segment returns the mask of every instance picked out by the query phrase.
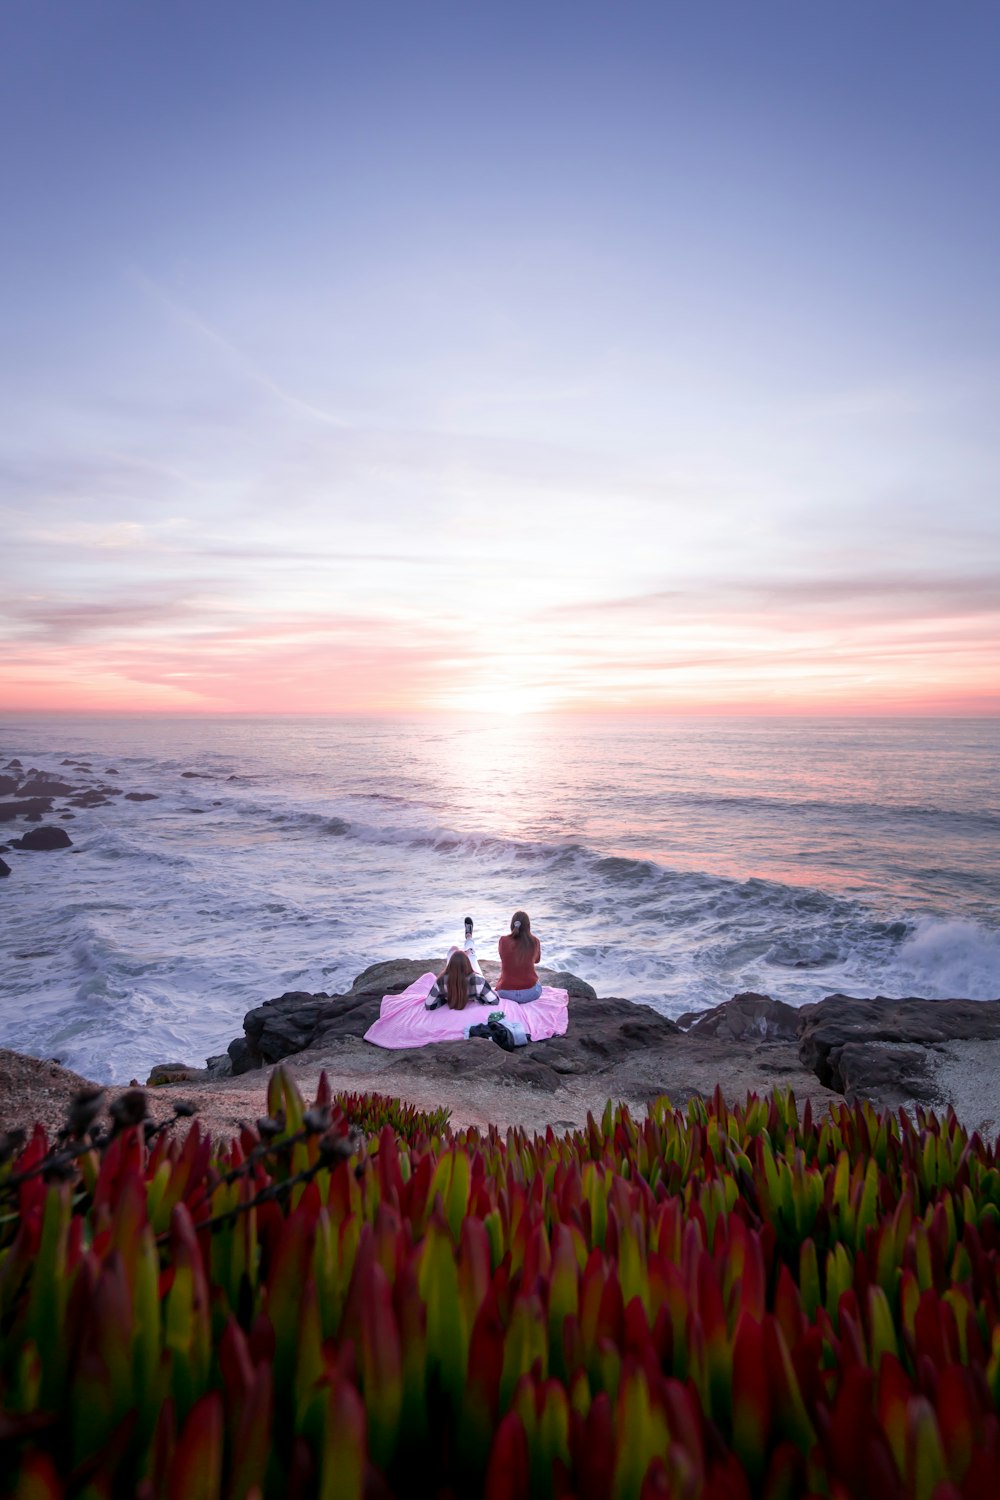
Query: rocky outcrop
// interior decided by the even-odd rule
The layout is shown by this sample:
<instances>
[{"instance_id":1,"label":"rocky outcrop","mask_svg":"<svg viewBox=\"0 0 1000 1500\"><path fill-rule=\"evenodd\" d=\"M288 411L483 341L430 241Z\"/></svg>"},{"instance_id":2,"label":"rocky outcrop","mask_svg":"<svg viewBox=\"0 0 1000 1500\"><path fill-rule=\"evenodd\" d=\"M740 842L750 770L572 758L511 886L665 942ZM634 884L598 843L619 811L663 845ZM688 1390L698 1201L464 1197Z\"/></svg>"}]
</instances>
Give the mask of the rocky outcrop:
<instances>
[{"instance_id":1,"label":"rocky outcrop","mask_svg":"<svg viewBox=\"0 0 1000 1500\"><path fill-rule=\"evenodd\" d=\"M12 841L11 847L27 851L51 851L72 846L72 841L65 829L49 825L27 831L20 839Z\"/></svg>"},{"instance_id":2,"label":"rocky outcrop","mask_svg":"<svg viewBox=\"0 0 1000 1500\"><path fill-rule=\"evenodd\" d=\"M6 877L11 874L11 869L1 857L0 859L0 878Z\"/></svg>"},{"instance_id":3,"label":"rocky outcrop","mask_svg":"<svg viewBox=\"0 0 1000 1500\"><path fill-rule=\"evenodd\" d=\"M678 1024L696 1036L713 1037L735 1041L752 1040L777 1040L789 1042L797 1041L801 1028L801 1012L788 1004L754 992L744 992L706 1012L686 1014L679 1018Z\"/></svg>"},{"instance_id":4,"label":"rocky outcrop","mask_svg":"<svg viewBox=\"0 0 1000 1500\"><path fill-rule=\"evenodd\" d=\"M436 960L390 960L372 965L358 976L348 993L332 996L325 993L288 992L248 1012L244 1019L244 1036L230 1043L228 1050L234 1074L240 1074L312 1048L328 1046L345 1040L360 1039L377 1018L382 996L401 992L422 975L437 968ZM598 1004L593 987L565 972L538 970L543 982L567 989L573 995Z\"/></svg>"},{"instance_id":5,"label":"rocky outcrop","mask_svg":"<svg viewBox=\"0 0 1000 1500\"><path fill-rule=\"evenodd\" d=\"M429 960L390 960L367 968L344 995L288 992L247 1013L243 1036L229 1045L228 1057L210 1060L212 1072L247 1073L285 1058L379 1077L378 1088L426 1086L437 1080L449 1094L469 1072L567 1099L566 1088L592 1084L598 1093L641 1101L666 1092L675 1102L712 1093L717 1082L729 1098L786 1086L821 1107L838 1096L871 1101L877 1108L953 1107L970 1129L1000 1130L1000 1098L992 1080L1000 1073L1000 1002L859 999L838 995L799 1010L765 995L744 993L706 1012L682 1016L679 1025L646 1006L613 997L598 997L591 986L572 974L539 971L544 981L568 989L571 999L569 1033L508 1054L496 1047L463 1041L386 1054L363 1043L363 1035L377 1016L382 995L399 992L436 965Z\"/></svg>"},{"instance_id":6,"label":"rocky outcrop","mask_svg":"<svg viewBox=\"0 0 1000 1500\"><path fill-rule=\"evenodd\" d=\"M4 802L0 802L0 822L11 821L20 818L30 819L36 816L41 816L49 812L52 806L52 799L45 797L37 797Z\"/></svg>"},{"instance_id":7,"label":"rocky outcrop","mask_svg":"<svg viewBox=\"0 0 1000 1500\"><path fill-rule=\"evenodd\" d=\"M72 785L41 773L30 774L19 788L21 795L46 797L51 798L69 795L77 789Z\"/></svg>"},{"instance_id":8,"label":"rocky outcrop","mask_svg":"<svg viewBox=\"0 0 1000 1500\"><path fill-rule=\"evenodd\" d=\"M930 1000L915 997L862 999L837 994L801 1010L800 1057L823 1083L850 1098L863 1097L891 1108L913 1101L935 1106L943 1103L939 1065L957 1057L953 1044L974 1044L966 1065L970 1075L976 1071L977 1060L993 1055L992 1043L1000 1043L1000 1001Z\"/></svg>"}]
</instances>

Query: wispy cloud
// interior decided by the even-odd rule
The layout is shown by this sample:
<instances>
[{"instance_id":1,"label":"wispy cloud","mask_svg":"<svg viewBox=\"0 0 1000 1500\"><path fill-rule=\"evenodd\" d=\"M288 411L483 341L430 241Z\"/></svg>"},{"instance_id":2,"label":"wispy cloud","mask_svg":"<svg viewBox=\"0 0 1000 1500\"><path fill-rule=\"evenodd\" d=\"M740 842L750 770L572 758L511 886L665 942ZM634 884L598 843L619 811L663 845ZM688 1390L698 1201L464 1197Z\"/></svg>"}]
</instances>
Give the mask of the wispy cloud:
<instances>
[{"instance_id":1,"label":"wispy cloud","mask_svg":"<svg viewBox=\"0 0 1000 1500\"><path fill-rule=\"evenodd\" d=\"M222 353L230 365L268 394L299 415L337 428L349 426L355 419L348 415L330 411L291 392L273 378L235 342L184 301L138 267L131 266L126 273L134 284L153 300L172 318L195 333Z\"/></svg>"}]
</instances>

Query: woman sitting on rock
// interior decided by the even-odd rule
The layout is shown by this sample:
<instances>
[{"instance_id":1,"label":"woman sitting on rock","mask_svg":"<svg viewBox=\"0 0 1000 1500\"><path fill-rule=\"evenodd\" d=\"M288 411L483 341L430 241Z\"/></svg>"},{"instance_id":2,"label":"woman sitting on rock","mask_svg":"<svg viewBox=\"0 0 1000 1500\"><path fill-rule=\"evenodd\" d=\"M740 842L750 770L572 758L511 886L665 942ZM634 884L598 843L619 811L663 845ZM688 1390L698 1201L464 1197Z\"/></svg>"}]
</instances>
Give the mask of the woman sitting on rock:
<instances>
[{"instance_id":1,"label":"woman sitting on rock","mask_svg":"<svg viewBox=\"0 0 1000 1500\"><path fill-rule=\"evenodd\" d=\"M539 999L542 989L534 966L541 959L541 947L538 939L532 934L528 914L522 910L516 910L511 920L510 933L500 938L498 947L501 964L501 971L497 985L499 998L523 1003Z\"/></svg>"},{"instance_id":2,"label":"woman sitting on rock","mask_svg":"<svg viewBox=\"0 0 1000 1500\"><path fill-rule=\"evenodd\" d=\"M463 1010L470 1001L485 1004L497 1002L498 995L480 970L472 937L473 923L471 918L465 918L465 948L452 947L449 951L445 969L437 976L425 999L425 1009L432 1010L446 1004L451 1010Z\"/></svg>"}]
</instances>

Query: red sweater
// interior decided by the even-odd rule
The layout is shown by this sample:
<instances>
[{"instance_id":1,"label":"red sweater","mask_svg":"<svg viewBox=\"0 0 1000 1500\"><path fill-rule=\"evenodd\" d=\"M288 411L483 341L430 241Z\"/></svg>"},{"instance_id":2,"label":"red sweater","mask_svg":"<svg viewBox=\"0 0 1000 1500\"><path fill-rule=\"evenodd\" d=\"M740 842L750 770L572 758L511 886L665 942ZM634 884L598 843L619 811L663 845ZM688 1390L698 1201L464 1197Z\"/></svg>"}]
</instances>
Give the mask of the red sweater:
<instances>
[{"instance_id":1,"label":"red sweater","mask_svg":"<svg viewBox=\"0 0 1000 1500\"><path fill-rule=\"evenodd\" d=\"M533 958L529 959L524 949L511 933L500 938L498 948L501 964L501 973L496 985L497 989L515 990L532 988L538 981L534 964L542 958L539 939L532 934Z\"/></svg>"}]
</instances>

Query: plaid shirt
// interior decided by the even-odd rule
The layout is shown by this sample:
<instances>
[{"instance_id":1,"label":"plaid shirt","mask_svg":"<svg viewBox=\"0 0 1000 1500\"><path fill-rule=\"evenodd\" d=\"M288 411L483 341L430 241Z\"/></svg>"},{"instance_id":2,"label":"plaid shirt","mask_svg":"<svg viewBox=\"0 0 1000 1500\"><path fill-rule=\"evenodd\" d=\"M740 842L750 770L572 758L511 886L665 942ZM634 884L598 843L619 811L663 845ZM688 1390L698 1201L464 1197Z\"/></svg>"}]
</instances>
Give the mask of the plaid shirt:
<instances>
[{"instance_id":1,"label":"plaid shirt","mask_svg":"<svg viewBox=\"0 0 1000 1500\"><path fill-rule=\"evenodd\" d=\"M473 972L467 978L468 994L468 1001L482 1004L499 1003L499 998L487 979L479 973ZM425 999L425 1009L432 1010L447 1004L447 977L443 974L436 978Z\"/></svg>"}]
</instances>

